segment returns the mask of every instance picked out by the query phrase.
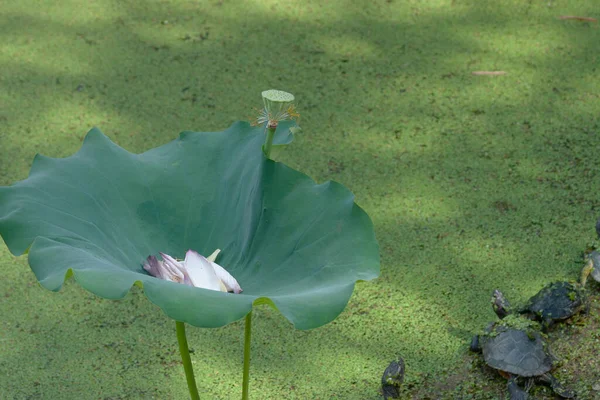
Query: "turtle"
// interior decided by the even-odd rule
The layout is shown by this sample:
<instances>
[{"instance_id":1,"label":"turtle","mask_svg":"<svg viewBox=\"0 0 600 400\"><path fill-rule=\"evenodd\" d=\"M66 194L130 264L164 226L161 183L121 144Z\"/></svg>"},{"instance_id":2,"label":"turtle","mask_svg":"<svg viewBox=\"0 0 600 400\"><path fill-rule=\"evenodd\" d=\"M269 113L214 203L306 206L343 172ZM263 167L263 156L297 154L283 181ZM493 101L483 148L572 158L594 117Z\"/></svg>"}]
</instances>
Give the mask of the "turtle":
<instances>
[{"instance_id":1,"label":"turtle","mask_svg":"<svg viewBox=\"0 0 600 400\"><path fill-rule=\"evenodd\" d=\"M598 282L600 282L600 252L599 252L595 250L591 252L591 253L587 255L587 265L589 269L590 264L592 269L590 276L591 274L592 278ZM600 224L600 219L599 222Z\"/></svg>"},{"instance_id":2,"label":"turtle","mask_svg":"<svg viewBox=\"0 0 600 400\"><path fill-rule=\"evenodd\" d=\"M586 305L586 298L583 287L580 284L563 281L551 283L542 288L538 293L531 297L526 305L519 313L524 314L533 319L541 321L544 329L550 328L555 322L565 320L575 315L584 309Z\"/></svg>"},{"instance_id":3,"label":"turtle","mask_svg":"<svg viewBox=\"0 0 600 400\"><path fill-rule=\"evenodd\" d=\"M501 375L508 378L508 389L511 400L523 400L528 399L528 391L535 382L550 385L556 394L564 398L575 398L575 393L561 385L549 372L553 369L554 357L550 352L547 343L542 335L536 327L537 323L518 315L513 314L506 316L503 320L489 325L483 335L476 335L473 339L470 347L472 351L482 352L485 362L488 366L499 371ZM519 381L525 381L524 389L520 386Z\"/></svg>"},{"instance_id":4,"label":"turtle","mask_svg":"<svg viewBox=\"0 0 600 400\"><path fill-rule=\"evenodd\" d=\"M404 360L399 357L397 359L391 362L384 372L381 380L383 395L385 400L392 399L396 399L400 397L399 391L399 387L402 383L404 378L405 368Z\"/></svg>"},{"instance_id":5,"label":"turtle","mask_svg":"<svg viewBox=\"0 0 600 400\"><path fill-rule=\"evenodd\" d=\"M580 282L576 283L564 281L553 282L547 285L536 294L530 298L524 307L515 311L526 316L530 319L540 321L544 330L550 328L555 322L565 320L575 315L587 307L585 288L585 284L588 277L593 269L593 265L588 262L584 267L581 273ZM501 320L514 311L508 301L499 290L495 290L492 297L492 305L495 312Z\"/></svg>"}]
</instances>

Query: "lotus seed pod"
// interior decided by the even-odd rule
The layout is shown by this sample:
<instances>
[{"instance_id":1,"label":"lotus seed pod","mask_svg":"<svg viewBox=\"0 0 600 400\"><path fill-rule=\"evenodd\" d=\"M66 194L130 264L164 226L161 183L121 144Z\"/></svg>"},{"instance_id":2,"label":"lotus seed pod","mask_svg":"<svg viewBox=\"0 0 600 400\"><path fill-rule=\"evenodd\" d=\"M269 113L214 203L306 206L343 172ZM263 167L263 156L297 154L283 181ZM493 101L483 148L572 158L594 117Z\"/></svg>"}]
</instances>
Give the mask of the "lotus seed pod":
<instances>
[{"instance_id":1,"label":"lotus seed pod","mask_svg":"<svg viewBox=\"0 0 600 400\"><path fill-rule=\"evenodd\" d=\"M290 120L299 117L299 115L296 111L293 103L295 98L292 94L284 91L271 89L262 92L264 108L257 120L258 123L268 122L269 127L276 127L279 121Z\"/></svg>"},{"instance_id":2,"label":"lotus seed pod","mask_svg":"<svg viewBox=\"0 0 600 400\"><path fill-rule=\"evenodd\" d=\"M283 91L277 90L271 89L273 90L267 90L262 92L263 101L266 109L271 115L275 116L281 113L286 111L289 106L292 105L295 98L293 94Z\"/></svg>"}]
</instances>

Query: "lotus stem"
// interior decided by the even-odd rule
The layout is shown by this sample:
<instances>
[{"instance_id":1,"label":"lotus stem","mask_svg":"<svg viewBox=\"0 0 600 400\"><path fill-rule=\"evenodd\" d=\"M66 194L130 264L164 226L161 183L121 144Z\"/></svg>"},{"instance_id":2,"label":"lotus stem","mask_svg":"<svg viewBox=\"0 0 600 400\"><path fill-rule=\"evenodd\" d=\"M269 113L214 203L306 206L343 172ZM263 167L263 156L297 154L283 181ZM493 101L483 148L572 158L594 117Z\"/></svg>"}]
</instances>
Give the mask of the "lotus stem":
<instances>
[{"instance_id":1,"label":"lotus stem","mask_svg":"<svg viewBox=\"0 0 600 400\"><path fill-rule=\"evenodd\" d=\"M251 330L252 310L246 315L245 320L244 355L243 378L243 383L242 400L248 400L249 378L250 361L251 341Z\"/></svg>"},{"instance_id":2,"label":"lotus stem","mask_svg":"<svg viewBox=\"0 0 600 400\"><path fill-rule=\"evenodd\" d=\"M186 377L188 387L190 394L190 398L193 400L200 400L196 384L187 341L185 330L185 324L182 322L176 321L176 327L178 342Z\"/></svg>"},{"instance_id":3,"label":"lotus stem","mask_svg":"<svg viewBox=\"0 0 600 400\"><path fill-rule=\"evenodd\" d=\"M276 131L277 124L271 125L273 124L269 123L266 128L267 130L266 140L263 149L264 152L266 157L269 158L271 153L273 139Z\"/></svg>"}]
</instances>

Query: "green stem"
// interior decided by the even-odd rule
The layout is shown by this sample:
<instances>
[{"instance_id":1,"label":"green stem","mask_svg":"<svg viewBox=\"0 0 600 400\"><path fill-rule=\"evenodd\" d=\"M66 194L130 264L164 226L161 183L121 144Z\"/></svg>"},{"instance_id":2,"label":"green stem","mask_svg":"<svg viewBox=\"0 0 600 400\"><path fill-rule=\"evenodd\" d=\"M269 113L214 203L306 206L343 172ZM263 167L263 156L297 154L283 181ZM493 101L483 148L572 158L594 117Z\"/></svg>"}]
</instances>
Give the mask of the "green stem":
<instances>
[{"instance_id":1,"label":"green stem","mask_svg":"<svg viewBox=\"0 0 600 400\"><path fill-rule=\"evenodd\" d=\"M188 347L187 340L185 332L185 324L182 322L176 321L177 336L179 344L179 348L181 355L183 363L188 387L190 394L190 398L193 400L200 400L194 376L193 368Z\"/></svg>"},{"instance_id":2,"label":"green stem","mask_svg":"<svg viewBox=\"0 0 600 400\"><path fill-rule=\"evenodd\" d=\"M267 158L270 158L271 148L272 150L272 144L274 136L276 129L276 125L272 127L271 125L267 125L267 134L265 143L263 148L265 154Z\"/></svg>"},{"instance_id":3,"label":"green stem","mask_svg":"<svg viewBox=\"0 0 600 400\"><path fill-rule=\"evenodd\" d=\"M248 400L249 374L250 362L251 340L251 330L252 310L246 316L245 320L244 355L243 378L243 385L242 400Z\"/></svg>"}]
</instances>

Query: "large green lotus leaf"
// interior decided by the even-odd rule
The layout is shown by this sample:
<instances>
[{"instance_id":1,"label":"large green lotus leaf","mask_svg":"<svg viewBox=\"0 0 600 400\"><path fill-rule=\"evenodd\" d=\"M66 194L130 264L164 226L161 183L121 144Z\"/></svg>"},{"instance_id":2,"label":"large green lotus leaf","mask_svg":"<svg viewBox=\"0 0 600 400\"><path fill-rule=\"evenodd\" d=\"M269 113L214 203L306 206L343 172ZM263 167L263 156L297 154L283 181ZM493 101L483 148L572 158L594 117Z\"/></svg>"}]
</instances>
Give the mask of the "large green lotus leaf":
<instances>
[{"instance_id":1,"label":"large green lotus leaf","mask_svg":"<svg viewBox=\"0 0 600 400\"><path fill-rule=\"evenodd\" d=\"M379 253L370 218L353 202L353 194L336 182L316 183L304 174L266 158L261 150L264 139L264 129L239 122L222 132L183 132L177 140L141 154L132 154L113 143L96 128L89 132L80 151L68 158L55 159L37 155L28 178L7 187L0 187L0 233L12 254L21 255L29 249L29 263L39 282L47 289L58 291L71 272L80 285L96 295L110 299L123 298L135 282L142 282L146 296L173 319L201 327L219 327L241 318L251 310L253 304L269 304L275 307L299 329L310 329L328 323L341 313L350 298L356 281L373 279L379 274ZM237 279L243 289L243 294L222 293L157 279L147 274L141 266L146 257L161 251L181 259L189 248L207 256L218 248L223 250L217 261ZM273 144L285 144L291 141L290 124L280 124Z\"/></svg>"}]
</instances>

